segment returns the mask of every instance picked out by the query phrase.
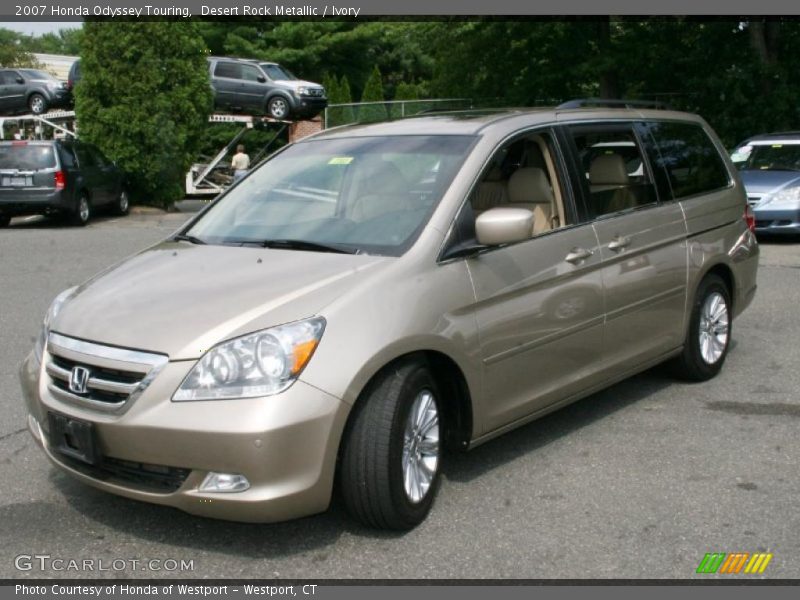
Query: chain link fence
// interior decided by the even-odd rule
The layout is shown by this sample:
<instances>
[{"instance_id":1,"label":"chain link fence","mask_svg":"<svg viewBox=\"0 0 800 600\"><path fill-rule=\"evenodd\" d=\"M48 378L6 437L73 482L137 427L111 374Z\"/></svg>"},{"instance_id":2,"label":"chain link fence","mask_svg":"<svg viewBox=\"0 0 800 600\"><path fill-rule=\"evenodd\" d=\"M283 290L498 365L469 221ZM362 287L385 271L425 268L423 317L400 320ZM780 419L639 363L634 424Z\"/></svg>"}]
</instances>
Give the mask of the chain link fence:
<instances>
[{"instance_id":1,"label":"chain link fence","mask_svg":"<svg viewBox=\"0 0 800 600\"><path fill-rule=\"evenodd\" d=\"M330 105L325 109L323 117L323 126L327 128L355 123L365 123L381 121L389 119L398 119L426 113L454 110L461 110L473 108L472 100L464 98L447 98L443 99L404 100L380 102L368 102L337 104Z\"/></svg>"}]
</instances>

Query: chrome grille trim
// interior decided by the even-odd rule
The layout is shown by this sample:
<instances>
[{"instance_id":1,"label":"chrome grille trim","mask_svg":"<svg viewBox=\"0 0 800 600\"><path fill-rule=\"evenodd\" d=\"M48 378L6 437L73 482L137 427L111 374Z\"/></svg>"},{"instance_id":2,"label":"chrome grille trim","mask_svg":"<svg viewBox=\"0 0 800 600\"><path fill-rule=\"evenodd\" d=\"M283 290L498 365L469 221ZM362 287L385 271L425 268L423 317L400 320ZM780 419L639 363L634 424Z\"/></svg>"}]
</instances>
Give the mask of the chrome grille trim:
<instances>
[{"instance_id":1,"label":"chrome grille trim","mask_svg":"<svg viewBox=\"0 0 800 600\"><path fill-rule=\"evenodd\" d=\"M56 399L83 407L109 412L121 411L144 392L168 361L168 356L121 348L80 340L55 333L49 333L45 356L45 371L51 380L47 386L48 390ZM90 374L86 387L86 394L73 393L69 388L71 372L69 368L70 364L87 368ZM116 375L120 380L113 380Z\"/></svg>"},{"instance_id":2,"label":"chrome grille trim","mask_svg":"<svg viewBox=\"0 0 800 600\"><path fill-rule=\"evenodd\" d=\"M127 384L108 380L92 376L88 379L87 388L114 393L130 395L138 388L139 383L131 383ZM51 377L59 379L68 383L71 375L70 371L62 368L52 362L46 363L46 371Z\"/></svg>"},{"instance_id":3,"label":"chrome grille trim","mask_svg":"<svg viewBox=\"0 0 800 600\"><path fill-rule=\"evenodd\" d=\"M168 360L167 355L149 353L93 343L64 336L60 334L51 332L48 339L48 346L59 347L89 356L93 356L114 361L132 363L132 365L148 365L152 367L159 365Z\"/></svg>"},{"instance_id":4,"label":"chrome grille trim","mask_svg":"<svg viewBox=\"0 0 800 600\"><path fill-rule=\"evenodd\" d=\"M74 404L78 406L93 408L104 411L116 411L127 403L126 399L116 403L93 400L89 397L85 397L76 395L61 389L52 383L47 385L49 393L61 401Z\"/></svg>"}]
</instances>

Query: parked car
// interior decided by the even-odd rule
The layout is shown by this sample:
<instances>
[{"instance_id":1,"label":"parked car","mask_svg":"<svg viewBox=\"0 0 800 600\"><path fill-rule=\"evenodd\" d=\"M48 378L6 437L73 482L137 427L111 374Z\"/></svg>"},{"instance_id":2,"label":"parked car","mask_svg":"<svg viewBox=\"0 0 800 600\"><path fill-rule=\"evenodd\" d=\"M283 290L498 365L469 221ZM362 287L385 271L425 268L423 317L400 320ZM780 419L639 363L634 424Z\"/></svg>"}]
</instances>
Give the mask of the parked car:
<instances>
[{"instance_id":1,"label":"parked car","mask_svg":"<svg viewBox=\"0 0 800 600\"><path fill-rule=\"evenodd\" d=\"M755 293L758 252L742 187L719 140L700 117L680 112L597 108L445 114L330 130L280 149L171 237L57 297L47 313L39 340L20 371L31 434L58 469L102 490L215 518L260 522L284 520L326 510L336 483L351 514L371 526L407 530L422 521L432 506L446 453L466 450L665 360L682 377L701 382L719 373L730 347L733 320L749 305ZM625 155L602 152L586 167L579 159L588 150L610 142L625 148ZM644 175L631 182L626 165L636 149Z\"/></svg>"},{"instance_id":2,"label":"parked car","mask_svg":"<svg viewBox=\"0 0 800 600\"><path fill-rule=\"evenodd\" d=\"M129 209L129 201L123 172L94 146L81 141L64 139L48 141L0 141L0 227L7 227L12 217L27 215L62 215L70 219L73 224L82 226L88 222L95 209L109 208L119 214L126 214Z\"/></svg>"},{"instance_id":3,"label":"parked car","mask_svg":"<svg viewBox=\"0 0 800 600\"><path fill-rule=\"evenodd\" d=\"M79 83L82 77L82 72L81 63L80 59L76 59L72 64L68 73L67 86L70 92L74 93L75 86Z\"/></svg>"},{"instance_id":4,"label":"parked car","mask_svg":"<svg viewBox=\"0 0 800 600\"><path fill-rule=\"evenodd\" d=\"M42 114L51 108L65 107L70 105L72 101L71 96L65 82L60 81L48 73L35 69L17 68L19 69L0 69L0 114L15 114L23 112L29 112L36 115Z\"/></svg>"},{"instance_id":5,"label":"parked car","mask_svg":"<svg viewBox=\"0 0 800 600\"><path fill-rule=\"evenodd\" d=\"M327 105L327 98L324 88L319 84L298 79L285 68L275 63L244 59L216 57L209 57L208 63L216 108L259 115L264 115L280 120L311 118L321 112Z\"/></svg>"},{"instance_id":6,"label":"parked car","mask_svg":"<svg viewBox=\"0 0 800 600\"><path fill-rule=\"evenodd\" d=\"M746 190L748 201L754 213L756 233L800 236L800 132L788 132L759 135L749 139L737 147L732 156Z\"/></svg>"}]
</instances>

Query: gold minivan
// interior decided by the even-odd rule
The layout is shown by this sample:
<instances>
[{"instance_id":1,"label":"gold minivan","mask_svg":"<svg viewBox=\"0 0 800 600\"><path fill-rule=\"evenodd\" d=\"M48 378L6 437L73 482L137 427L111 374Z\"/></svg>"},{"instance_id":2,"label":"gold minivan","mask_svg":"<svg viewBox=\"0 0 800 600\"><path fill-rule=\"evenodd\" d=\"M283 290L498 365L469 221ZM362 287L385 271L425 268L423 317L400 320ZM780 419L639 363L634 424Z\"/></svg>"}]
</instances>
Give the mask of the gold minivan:
<instances>
[{"instance_id":1,"label":"gold minivan","mask_svg":"<svg viewBox=\"0 0 800 600\"><path fill-rule=\"evenodd\" d=\"M56 297L47 314L38 343L20 368L31 433L55 466L92 486L135 499L176 507L194 514L239 521L272 522L325 511L336 486L354 517L376 528L409 529L422 521L430 510L448 452L463 451L659 363L669 360L677 375L698 382L718 374L730 346L733 319L749 305L755 292L758 251L743 189L721 143L702 119L692 114L644 108L589 107L435 114L386 123L332 129L284 148L254 170L169 238Z\"/></svg>"}]
</instances>

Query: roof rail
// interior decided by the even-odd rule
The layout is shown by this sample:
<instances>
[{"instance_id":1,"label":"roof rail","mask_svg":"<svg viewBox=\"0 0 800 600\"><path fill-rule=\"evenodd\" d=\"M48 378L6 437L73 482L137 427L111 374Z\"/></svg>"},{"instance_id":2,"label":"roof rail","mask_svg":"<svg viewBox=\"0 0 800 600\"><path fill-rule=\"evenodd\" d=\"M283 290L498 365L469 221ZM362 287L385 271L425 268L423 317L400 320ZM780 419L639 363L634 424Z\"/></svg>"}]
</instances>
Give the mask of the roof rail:
<instances>
[{"instance_id":1,"label":"roof rail","mask_svg":"<svg viewBox=\"0 0 800 600\"><path fill-rule=\"evenodd\" d=\"M561 104L556 107L558 109L570 109L591 107L606 108L647 108L663 110L668 110L671 108L666 104L659 101L632 100L620 99L586 98L587 99L576 99L570 100Z\"/></svg>"}]
</instances>

